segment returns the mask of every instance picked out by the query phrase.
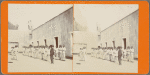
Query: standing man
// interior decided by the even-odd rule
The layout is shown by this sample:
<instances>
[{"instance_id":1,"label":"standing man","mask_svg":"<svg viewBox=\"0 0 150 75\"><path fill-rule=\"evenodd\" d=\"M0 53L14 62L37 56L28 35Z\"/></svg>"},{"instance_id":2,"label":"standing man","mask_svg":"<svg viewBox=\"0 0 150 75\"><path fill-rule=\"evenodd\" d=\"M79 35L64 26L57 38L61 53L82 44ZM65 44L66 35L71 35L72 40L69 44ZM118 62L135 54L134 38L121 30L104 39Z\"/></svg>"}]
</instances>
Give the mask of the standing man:
<instances>
[{"instance_id":1,"label":"standing man","mask_svg":"<svg viewBox=\"0 0 150 75\"><path fill-rule=\"evenodd\" d=\"M86 47L83 47L83 51L82 49L83 53L83 59L85 62L86 58Z\"/></svg>"},{"instance_id":2,"label":"standing man","mask_svg":"<svg viewBox=\"0 0 150 75\"><path fill-rule=\"evenodd\" d=\"M100 58L102 58L103 53L102 46L100 49Z\"/></svg>"},{"instance_id":3,"label":"standing man","mask_svg":"<svg viewBox=\"0 0 150 75\"><path fill-rule=\"evenodd\" d=\"M12 52L13 59L17 60L17 50L15 46L12 50L13 54Z\"/></svg>"},{"instance_id":4,"label":"standing man","mask_svg":"<svg viewBox=\"0 0 150 75\"><path fill-rule=\"evenodd\" d=\"M118 55L118 57L119 65L123 64L121 62L122 52L121 47L117 47L119 48Z\"/></svg>"},{"instance_id":5,"label":"standing man","mask_svg":"<svg viewBox=\"0 0 150 75\"><path fill-rule=\"evenodd\" d=\"M113 48L110 48L109 55L109 60L112 61L112 60Z\"/></svg>"},{"instance_id":6,"label":"standing man","mask_svg":"<svg viewBox=\"0 0 150 75\"><path fill-rule=\"evenodd\" d=\"M130 61L130 47L128 46L126 51L127 53L126 57L127 55L127 61Z\"/></svg>"},{"instance_id":7,"label":"standing man","mask_svg":"<svg viewBox=\"0 0 150 75\"><path fill-rule=\"evenodd\" d=\"M61 60L62 48L61 44L60 46L59 44L58 52L58 56L59 60Z\"/></svg>"},{"instance_id":8,"label":"standing man","mask_svg":"<svg viewBox=\"0 0 150 75\"><path fill-rule=\"evenodd\" d=\"M79 55L78 55L80 59L81 61L83 56L82 53L82 48L80 48Z\"/></svg>"},{"instance_id":9,"label":"standing man","mask_svg":"<svg viewBox=\"0 0 150 75\"><path fill-rule=\"evenodd\" d=\"M40 53L40 57L43 61L43 46L41 46Z\"/></svg>"},{"instance_id":10,"label":"standing man","mask_svg":"<svg viewBox=\"0 0 150 75\"><path fill-rule=\"evenodd\" d=\"M100 47L98 47L97 58L100 58Z\"/></svg>"},{"instance_id":11,"label":"standing man","mask_svg":"<svg viewBox=\"0 0 150 75\"><path fill-rule=\"evenodd\" d=\"M62 60L65 60L65 54L66 50L65 45L63 45L62 52Z\"/></svg>"},{"instance_id":12,"label":"standing man","mask_svg":"<svg viewBox=\"0 0 150 75\"><path fill-rule=\"evenodd\" d=\"M123 49L123 59L126 60L126 56L127 52L126 54L126 49Z\"/></svg>"},{"instance_id":13,"label":"standing man","mask_svg":"<svg viewBox=\"0 0 150 75\"><path fill-rule=\"evenodd\" d=\"M109 57L110 47L108 47L106 53L106 60L109 60Z\"/></svg>"},{"instance_id":14,"label":"standing man","mask_svg":"<svg viewBox=\"0 0 150 75\"><path fill-rule=\"evenodd\" d=\"M50 56L51 64L54 64L53 60L54 58L53 59L54 52L54 48L53 47L55 46L51 45L50 44L51 49L50 52Z\"/></svg>"},{"instance_id":15,"label":"standing man","mask_svg":"<svg viewBox=\"0 0 150 75\"><path fill-rule=\"evenodd\" d=\"M114 48L114 61L115 63L118 57L118 48Z\"/></svg>"},{"instance_id":16,"label":"standing man","mask_svg":"<svg viewBox=\"0 0 150 75\"><path fill-rule=\"evenodd\" d=\"M131 47L131 51L130 49L131 53L130 51L131 59L130 57L131 62L135 62L133 61L134 59L134 50L132 45Z\"/></svg>"},{"instance_id":17,"label":"standing man","mask_svg":"<svg viewBox=\"0 0 150 75\"><path fill-rule=\"evenodd\" d=\"M91 57L95 56L94 55L94 50L95 49L91 48L92 52L91 53Z\"/></svg>"}]
</instances>

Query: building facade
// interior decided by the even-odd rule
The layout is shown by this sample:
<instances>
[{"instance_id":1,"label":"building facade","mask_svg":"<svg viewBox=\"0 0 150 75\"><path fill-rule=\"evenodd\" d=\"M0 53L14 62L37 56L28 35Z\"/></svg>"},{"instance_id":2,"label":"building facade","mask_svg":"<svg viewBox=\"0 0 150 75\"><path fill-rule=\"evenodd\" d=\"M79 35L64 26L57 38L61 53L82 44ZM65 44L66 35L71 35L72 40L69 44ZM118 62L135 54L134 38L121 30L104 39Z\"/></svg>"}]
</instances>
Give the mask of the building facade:
<instances>
[{"instance_id":1,"label":"building facade","mask_svg":"<svg viewBox=\"0 0 150 75\"><path fill-rule=\"evenodd\" d=\"M121 46L125 49L129 46L131 47L132 45L135 51L134 52L134 57L137 58L138 58L138 26L139 20L138 22L139 16L139 10L137 10L135 11L129 15L122 19L117 22L109 27L102 31L101 31L99 39L100 39L99 41L99 45L103 47L114 47Z\"/></svg>"},{"instance_id":2,"label":"building facade","mask_svg":"<svg viewBox=\"0 0 150 75\"><path fill-rule=\"evenodd\" d=\"M23 51L22 47L25 46L29 46L29 42L28 44L29 40L28 41L29 37L29 31L24 31L18 30L19 25L18 27L18 25L14 25L10 22L8 22L8 52L10 52L12 47L16 47L15 46L19 47L20 52L22 49Z\"/></svg>"},{"instance_id":3,"label":"building facade","mask_svg":"<svg viewBox=\"0 0 150 75\"><path fill-rule=\"evenodd\" d=\"M19 51L20 51L24 50L21 48L24 46L29 46L30 42L29 44L29 31L13 30L8 30L8 51L11 51L11 47L15 47L15 46L19 47Z\"/></svg>"},{"instance_id":4,"label":"building facade","mask_svg":"<svg viewBox=\"0 0 150 75\"><path fill-rule=\"evenodd\" d=\"M98 37L97 36L98 32L96 31L90 32L92 31L74 31L73 34L74 34L73 41L73 53L79 53L80 52L80 48L86 47L86 53L91 53L92 49L90 48L98 48Z\"/></svg>"},{"instance_id":5,"label":"building facade","mask_svg":"<svg viewBox=\"0 0 150 75\"><path fill-rule=\"evenodd\" d=\"M98 48L98 42L99 44L98 40L99 40L97 36L99 35L100 30L101 29L97 27L97 30L93 31L88 30L88 29L87 25L83 25L79 24L75 19L74 22L74 29L73 36L74 34L73 39L73 52L74 54L78 54L80 52L80 48L86 47L86 53L88 53L88 54L92 52L92 49L90 48Z\"/></svg>"},{"instance_id":6,"label":"building facade","mask_svg":"<svg viewBox=\"0 0 150 75\"><path fill-rule=\"evenodd\" d=\"M65 45L66 49L66 56L71 57L72 57L72 45L73 29L73 7L72 7L67 10L63 12L57 16L48 21L42 25L32 30L31 35L32 35L31 38L33 38L29 41L35 46L41 46L41 45L45 46L54 45L54 47L58 48L60 44L61 45Z\"/></svg>"}]
</instances>

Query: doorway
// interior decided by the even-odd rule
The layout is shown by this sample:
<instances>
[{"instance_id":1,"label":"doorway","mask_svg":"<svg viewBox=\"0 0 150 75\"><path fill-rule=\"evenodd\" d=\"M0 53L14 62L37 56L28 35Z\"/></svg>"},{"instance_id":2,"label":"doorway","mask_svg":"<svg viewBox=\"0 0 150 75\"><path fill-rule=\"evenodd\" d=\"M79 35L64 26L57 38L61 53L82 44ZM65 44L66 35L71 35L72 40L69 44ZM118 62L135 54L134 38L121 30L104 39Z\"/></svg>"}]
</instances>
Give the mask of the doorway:
<instances>
[{"instance_id":1,"label":"doorway","mask_svg":"<svg viewBox=\"0 0 150 75\"><path fill-rule=\"evenodd\" d=\"M123 38L123 48L126 49L126 38Z\"/></svg>"},{"instance_id":2,"label":"doorway","mask_svg":"<svg viewBox=\"0 0 150 75\"><path fill-rule=\"evenodd\" d=\"M47 42L45 38L44 40L45 44L45 46L47 46Z\"/></svg>"},{"instance_id":3,"label":"doorway","mask_svg":"<svg viewBox=\"0 0 150 75\"><path fill-rule=\"evenodd\" d=\"M112 41L113 45L114 49L115 47L115 41Z\"/></svg>"},{"instance_id":4,"label":"doorway","mask_svg":"<svg viewBox=\"0 0 150 75\"><path fill-rule=\"evenodd\" d=\"M37 41L38 47L39 45L39 41Z\"/></svg>"},{"instance_id":5,"label":"doorway","mask_svg":"<svg viewBox=\"0 0 150 75\"><path fill-rule=\"evenodd\" d=\"M106 48L107 46L107 41L106 43Z\"/></svg>"},{"instance_id":6,"label":"doorway","mask_svg":"<svg viewBox=\"0 0 150 75\"><path fill-rule=\"evenodd\" d=\"M55 43L57 49L58 47L58 37L55 37Z\"/></svg>"}]
</instances>

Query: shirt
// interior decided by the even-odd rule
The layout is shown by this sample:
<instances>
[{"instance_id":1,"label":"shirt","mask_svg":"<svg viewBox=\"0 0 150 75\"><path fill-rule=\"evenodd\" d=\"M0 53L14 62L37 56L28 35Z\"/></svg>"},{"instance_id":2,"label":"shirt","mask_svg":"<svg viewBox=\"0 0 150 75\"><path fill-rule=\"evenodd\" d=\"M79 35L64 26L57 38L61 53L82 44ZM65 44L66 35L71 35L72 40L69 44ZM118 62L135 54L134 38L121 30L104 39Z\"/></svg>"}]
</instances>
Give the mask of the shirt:
<instances>
[{"instance_id":1,"label":"shirt","mask_svg":"<svg viewBox=\"0 0 150 75\"><path fill-rule=\"evenodd\" d=\"M56 53L58 53L58 48L55 48Z\"/></svg>"}]
</instances>

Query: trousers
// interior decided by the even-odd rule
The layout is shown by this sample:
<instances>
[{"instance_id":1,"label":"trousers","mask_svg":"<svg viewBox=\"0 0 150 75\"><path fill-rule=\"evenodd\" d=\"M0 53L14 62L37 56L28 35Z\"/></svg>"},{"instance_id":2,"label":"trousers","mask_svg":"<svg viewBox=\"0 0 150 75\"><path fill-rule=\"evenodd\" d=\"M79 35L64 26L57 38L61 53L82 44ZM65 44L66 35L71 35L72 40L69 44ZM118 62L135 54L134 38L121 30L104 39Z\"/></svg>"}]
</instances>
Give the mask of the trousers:
<instances>
[{"instance_id":1,"label":"trousers","mask_svg":"<svg viewBox=\"0 0 150 75\"><path fill-rule=\"evenodd\" d=\"M53 60L54 59L53 56L50 56L51 63L54 63Z\"/></svg>"},{"instance_id":2,"label":"trousers","mask_svg":"<svg viewBox=\"0 0 150 75\"><path fill-rule=\"evenodd\" d=\"M118 56L119 65L123 64L121 62L121 56Z\"/></svg>"}]
</instances>

